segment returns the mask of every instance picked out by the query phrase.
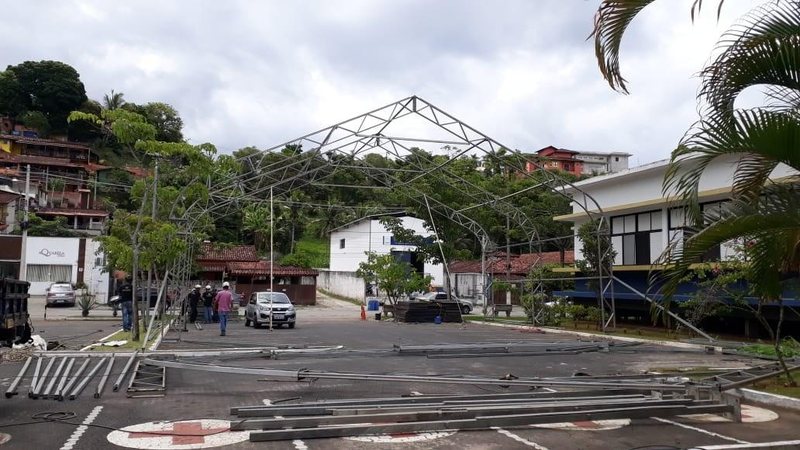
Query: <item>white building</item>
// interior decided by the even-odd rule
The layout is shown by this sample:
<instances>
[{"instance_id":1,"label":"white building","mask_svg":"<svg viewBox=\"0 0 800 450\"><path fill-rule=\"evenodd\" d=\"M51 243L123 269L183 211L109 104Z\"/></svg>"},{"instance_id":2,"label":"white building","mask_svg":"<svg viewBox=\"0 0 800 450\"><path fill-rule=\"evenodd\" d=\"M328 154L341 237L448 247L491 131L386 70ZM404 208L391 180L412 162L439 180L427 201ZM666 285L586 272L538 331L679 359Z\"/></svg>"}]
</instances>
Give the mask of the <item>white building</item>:
<instances>
[{"instance_id":1,"label":"white building","mask_svg":"<svg viewBox=\"0 0 800 450\"><path fill-rule=\"evenodd\" d=\"M376 216L355 221L333 230L330 235L330 251L329 270L333 272L357 272L360 262L367 262L367 252L374 252L380 254L395 254L402 260L408 262L420 272L432 276L434 285L442 285L444 281L442 264L425 263L417 252L415 246L397 242L392 233L383 226L379 220L380 216ZM401 216L402 224L404 228L412 230L417 234L423 236L432 236L431 232L425 228L424 221L420 219L408 216Z\"/></svg>"},{"instance_id":2,"label":"white building","mask_svg":"<svg viewBox=\"0 0 800 450\"><path fill-rule=\"evenodd\" d=\"M582 173L587 175L613 173L628 169L630 154L622 152L579 152L573 157L583 162Z\"/></svg>"},{"instance_id":3,"label":"white building","mask_svg":"<svg viewBox=\"0 0 800 450\"><path fill-rule=\"evenodd\" d=\"M574 184L583 192L568 187L565 191L573 197L573 214L555 217L554 220L573 222L576 230L588 220L586 210L603 215L611 225L612 244L616 252L615 271L647 271L673 239L682 239L687 227L684 209L673 197L665 197L662 193L663 180L669 164L667 159L616 173L591 178ZM730 197L734 171L738 160L734 155L715 159L705 170L700 180L699 197L703 210L721 208ZM780 165L772 172L771 179L779 179L795 173L788 166ZM732 249L726 245L709 255L710 259L725 259L731 256ZM583 259L581 250L582 245L576 234L575 241L575 260Z\"/></svg>"},{"instance_id":4,"label":"white building","mask_svg":"<svg viewBox=\"0 0 800 450\"><path fill-rule=\"evenodd\" d=\"M109 292L109 273L103 273L104 259L101 255L97 255L100 242L87 238L33 237L28 237L26 246L25 257L27 268L27 279L31 284L29 292L32 295L45 295L47 287L54 282L69 282L74 285L85 284L90 294L94 294L98 300L105 300Z\"/></svg>"}]
</instances>

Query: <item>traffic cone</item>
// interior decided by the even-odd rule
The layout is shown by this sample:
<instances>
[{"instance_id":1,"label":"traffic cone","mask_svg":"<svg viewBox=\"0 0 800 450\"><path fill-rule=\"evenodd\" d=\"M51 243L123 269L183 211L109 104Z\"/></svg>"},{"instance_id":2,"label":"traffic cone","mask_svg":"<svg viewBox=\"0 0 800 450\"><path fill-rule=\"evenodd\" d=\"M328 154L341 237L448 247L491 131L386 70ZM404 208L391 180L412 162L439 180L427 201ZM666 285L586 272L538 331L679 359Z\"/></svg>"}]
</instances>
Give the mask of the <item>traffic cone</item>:
<instances>
[{"instance_id":1,"label":"traffic cone","mask_svg":"<svg viewBox=\"0 0 800 450\"><path fill-rule=\"evenodd\" d=\"M363 303L361 306L361 310L360 314L361 320L366 320L366 313Z\"/></svg>"}]
</instances>

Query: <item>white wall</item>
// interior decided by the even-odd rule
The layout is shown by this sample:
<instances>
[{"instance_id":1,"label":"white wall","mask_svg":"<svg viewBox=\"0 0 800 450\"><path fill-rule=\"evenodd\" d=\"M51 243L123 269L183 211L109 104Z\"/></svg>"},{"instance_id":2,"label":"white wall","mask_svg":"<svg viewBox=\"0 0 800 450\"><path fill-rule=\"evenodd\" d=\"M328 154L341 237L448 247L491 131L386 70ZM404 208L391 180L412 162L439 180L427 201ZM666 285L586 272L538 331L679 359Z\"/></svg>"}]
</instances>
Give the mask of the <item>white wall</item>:
<instances>
[{"instance_id":1,"label":"white wall","mask_svg":"<svg viewBox=\"0 0 800 450\"><path fill-rule=\"evenodd\" d=\"M668 223L669 207L674 206L667 203L662 193L662 186L667 164L655 165L652 168L638 171L634 168L632 173L614 176L604 181L594 183L590 182L584 185L578 183L581 189L599 203L603 210L615 209L605 214L606 218L627 214L657 210L661 210L662 223L660 235L652 239L650 244L651 262L655 262L662 252L669 245ZM731 187L737 156L716 159L704 172L700 182L700 192ZM584 197L583 193L574 193L573 213L580 213L584 211L577 202L587 201L586 207L590 210L597 210L596 204ZM582 243L577 237L577 229L588 220L584 217L574 220L575 238L575 260L584 259L581 251ZM792 174L792 169L784 165L779 165L772 174L772 178L779 178ZM724 260L732 258L735 254L731 245L722 245L720 257ZM621 239L612 237L612 244L618 252L615 264L621 264ZM714 201L727 199L730 194L723 193L704 198L703 201ZM635 206L640 202L655 202L646 206Z\"/></svg>"},{"instance_id":2,"label":"white wall","mask_svg":"<svg viewBox=\"0 0 800 450\"><path fill-rule=\"evenodd\" d=\"M97 254L100 244L98 241L87 239L86 244L84 267L84 281L90 294L93 294L98 301L105 302L109 295L109 288L110 274L103 272L105 257Z\"/></svg>"},{"instance_id":3,"label":"white wall","mask_svg":"<svg viewBox=\"0 0 800 450\"><path fill-rule=\"evenodd\" d=\"M361 278L357 277L354 272L342 271L336 271L325 269L314 269L319 271L319 275L317 278L317 287L326 291L342 296L359 300L363 300L365 296L365 281Z\"/></svg>"},{"instance_id":4,"label":"white wall","mask_svg":"<svg viewBox=\"0 0 800 450\"><path fill-rule=\"evenodd\" d=\"M414 251L417 247L410 245L391 245L392 233L376 219L362 221L342 229L336 230L330 234L330 254L329 267L331 271L344 272L355 272L358 268L360 263L367 261L367 252L371 251L380 254L388 254L394 251ZM404 228L413 230L417 234L424 236L432 235L430 231L425 228L423 220L408 216L401 217ZM442 264L431 264L426 262L423 269L425 274L433 276L433 284L442 285L444 281ZM341 239L345 240L345 248L340 248Z\"/></svg>"},{"instance_id":5,"label":"white wall","mask_svg":"<svg viewBox=\"0 0 800 450\"><path fill-rule=\"evenodd\" d=\"M71 267L70 279L66 280L38 281L31 282L29 293L33 295L45 295L47 289L52 281L66 281L74 284L77 283L79 270L83 272L83 279L89 290L90 294L96 295L98 300L104 300L108 294L109 273L102 273L102 264L96 267L95 263L98 257L95 253L99 247L99 243L90 239L86 239L86 247L83 267L78 267L80 238L29 237L27 241L26 256L26 264L31 265L62 265Z\"/></svg>"},{"instance_id":6,"label":"white wall","mask_svg":"<svg viewBox=\"0 0 800 450\"><path fill-rule=\"evenodd\" d=\"M67 265L71 266L71 279L67 280L53 280L56 281L68 281L74 284L77 280L78 268L79 238L28 237L26 247L26 263L29 265ZM51 283L50 281L42 282L33 281L28 292L32 295L45 295L45 290Z\"/></svg>"}]
</instances>

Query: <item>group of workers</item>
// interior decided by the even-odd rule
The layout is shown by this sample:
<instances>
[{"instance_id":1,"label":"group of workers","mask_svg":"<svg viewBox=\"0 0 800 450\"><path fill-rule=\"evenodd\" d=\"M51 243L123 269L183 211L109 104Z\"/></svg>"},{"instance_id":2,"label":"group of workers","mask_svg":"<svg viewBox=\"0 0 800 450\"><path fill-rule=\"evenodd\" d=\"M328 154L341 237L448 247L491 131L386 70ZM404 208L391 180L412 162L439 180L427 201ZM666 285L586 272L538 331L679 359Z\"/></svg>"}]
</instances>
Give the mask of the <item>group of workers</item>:
<instances>
[{"instance_id":1,"label":"group of workers","mask_svg":"<svg viewBox=\"0 0 800 450\"><path fill-rule=\"evenodd\" d=\"M220 325L220 335L225 337L227 324L228 315L233 306L233 299L229 283L224 281L221 291L215 292L210 285L206 285L205 289L201 293L201 285L195 285L194 289L188 294L190 313L189 322L193 323L197 322L198 308L202 302L205 314L205 323L212 323L216 311Z\"/></svg>"},{"instance_id":2,"label":"group of workers","mask_svg":"<svg viewBox=\"0 0 800 450\"><path fill-rule=\"evenodd\" d=\"M188 294L189 306L189 321L193 323L197 322L198 307L203 304L205 324L213 323L217 317L220 324L220 335L225 337L226 333L228 315L233 306L233 298L228 281L224 282L221 291L214 290L211 285L206 285L203 291L201 285L195 285L194 289ZM123 331L130 331L132 327L133 301L133 294L132 277L127 276L122 284L118 287L117 292L122 313Z\"/></svg>"}]
</instances>

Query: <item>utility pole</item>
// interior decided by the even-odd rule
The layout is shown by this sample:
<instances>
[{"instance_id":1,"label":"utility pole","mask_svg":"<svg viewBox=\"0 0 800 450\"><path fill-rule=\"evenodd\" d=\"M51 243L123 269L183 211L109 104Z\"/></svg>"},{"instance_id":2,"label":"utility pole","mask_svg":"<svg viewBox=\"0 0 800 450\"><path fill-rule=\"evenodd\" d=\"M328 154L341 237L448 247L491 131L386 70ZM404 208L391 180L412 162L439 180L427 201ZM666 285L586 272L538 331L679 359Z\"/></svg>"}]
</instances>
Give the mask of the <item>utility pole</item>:
<instances>
[{"instance_id":1,"label":"utility pole","mask_svg":"<svg viewBox=\"0 0 800 450\"><path fill-rule=\"evenodd\" d=\"M506 218L507 225L506 236L506 281L508 284L509 290L506 291L506 304L511 306L511 293L510 288L511 284L510 273L510 219L508 215Z\"/></svg>"},{"instance_id":2,"label":"utility pole","mask_svg":"<svg viewBox=\"0 0 800 450\"><path fill-rule=\"evenodd\" d=\"M151 219L155 222L157 215L157 200L158 178L158 158L155 161L154 174ZM145 320L148 320L149 310L149 303L151 294L152 276L152 263L148 268L147 277L146 298L145 302L144 302ZM152 313L157 314L157 310Z\"/></svg>"},{"instance_id":3,"label":"utility pole","mask_svg":"<svg viewBox=\"0 0 800 450\"><path fill-rule=\"evenodd\" d=\"M273 285L273 278L274 270L273 272L274 256L274 249L273 214L273 189L274 188L270 187L270 275L269 273L270 279L270 323L269 327L271 332L273 329L273 298L274 294Z\"/></svg>"},{"instance_id":4,"label":"utility pole","mask_svg":"<svg viewBox=\"0 0 800 450\"><path fill-rule=\"evenodd\" d=\"M27 259L26 255L27 249L27 244L29 215L30 193L29 195L30 185L30 163L26 167L25 199L24 208L24 214L22 230L21 251L20 259L19 278L20 280L27 281Z\"/></svg>"}]
</instances>

